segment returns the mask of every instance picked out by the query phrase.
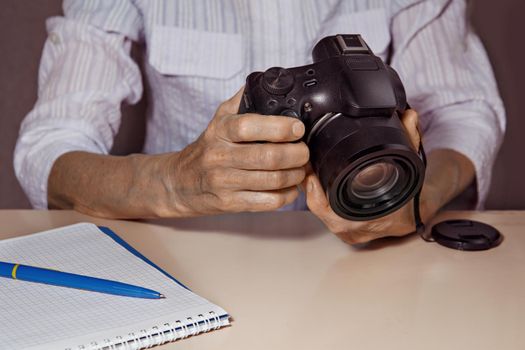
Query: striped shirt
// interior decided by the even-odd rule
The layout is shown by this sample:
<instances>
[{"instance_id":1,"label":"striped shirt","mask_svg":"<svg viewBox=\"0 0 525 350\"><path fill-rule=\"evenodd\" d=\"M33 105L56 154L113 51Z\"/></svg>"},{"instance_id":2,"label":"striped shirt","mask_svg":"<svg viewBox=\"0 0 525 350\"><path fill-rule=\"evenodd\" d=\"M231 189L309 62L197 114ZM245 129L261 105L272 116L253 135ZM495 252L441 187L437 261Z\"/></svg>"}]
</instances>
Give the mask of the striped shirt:
<instances>
[{"instance_id":1,"label":"striped shirt","mask_svg":"<svg viewBox=\"0 0 525 350\"><path fill-rule=\"evenodd\" d=\"M144 152L151 154L180 150L196 139L209 123L218 105L242 87L249 72L264 70L272 66L292 67L311 63L311 51L316 42L324 36L340 33L361 33L375 54L385 59L390 52L391 63L405 83L409 104L419 112L424 143L428 152L441 148L451 149L466 155L475 165L478 195L478 208L482 207L490 185L491 169L505 130L505 113L488 59L481 42L467 24L465 0L171 0L65 0L63 17L50 18L47 22L48 39L45 44L39 70L38 101L22 123L14 160L16 174L34 208L47 208L47 180L53 161L66 152L79 150L108 155L120 124L120 107L122 102L134 103L140 99L146 84L150 91ZM145 64L143 75L129 54L132 41L145 43ZM295 208L304 207L304 199L294 204Z\"/></svg>"}]
</instances>

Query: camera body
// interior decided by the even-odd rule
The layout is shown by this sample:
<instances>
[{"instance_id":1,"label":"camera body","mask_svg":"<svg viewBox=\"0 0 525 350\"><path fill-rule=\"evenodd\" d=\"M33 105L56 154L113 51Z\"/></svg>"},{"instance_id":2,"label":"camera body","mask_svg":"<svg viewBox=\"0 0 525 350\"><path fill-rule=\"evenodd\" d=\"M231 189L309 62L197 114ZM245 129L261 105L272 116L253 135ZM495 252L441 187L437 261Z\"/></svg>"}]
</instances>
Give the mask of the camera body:
<instances>
[{"instance_id":1,"label":"camera body","mask_svg":"<svg viewBox=\"0 0 525 350\"><path fill-rule=\"evenodd\" d=\"M413 197L421 188L426 168L418 152L414 150L399 118L407 107L404 87L396 72L372 52L360 35L356 33L324 37L313 49L313 64L292 68L273 67L264 72L253 72L247 78L245 89L238 113L252 112L267 115L281 115L299 119L305 124L306 131L303 140L309 146L311 166L319 178L332 208L339 216L353 220L368 220L383 216L397 209Z\"/></svg>"}]
</instances>

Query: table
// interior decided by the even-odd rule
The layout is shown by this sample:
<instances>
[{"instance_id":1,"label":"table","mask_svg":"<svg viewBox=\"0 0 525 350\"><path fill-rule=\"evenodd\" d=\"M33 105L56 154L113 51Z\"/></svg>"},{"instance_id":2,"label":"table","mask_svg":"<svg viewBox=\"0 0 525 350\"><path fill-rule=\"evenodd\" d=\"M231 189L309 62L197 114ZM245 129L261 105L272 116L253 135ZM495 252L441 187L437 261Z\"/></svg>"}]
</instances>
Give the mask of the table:
<instances>
[{"instance_id":1,"label":"table","mask_svg":"<svg viewBox=\"0 0 525 350\"><path fill-rule=\"evenodd\" d=\"M94 218L70 211L0 210L0 239L17 236L83 221L109 226L133 246L199 294L225 308L234 317L231 327L163 346L158 349L421 349L525 349L525 211L444 212L435 221L447 218L467 218L493 224L506 238L498 248L482 252L462 252L425 242L415 235L399 239L385 239L354 247L346 245L326 230L320 221L308 212L284 212L230 215L176 220L122 221Z\"/></svg>"}]
</instances>

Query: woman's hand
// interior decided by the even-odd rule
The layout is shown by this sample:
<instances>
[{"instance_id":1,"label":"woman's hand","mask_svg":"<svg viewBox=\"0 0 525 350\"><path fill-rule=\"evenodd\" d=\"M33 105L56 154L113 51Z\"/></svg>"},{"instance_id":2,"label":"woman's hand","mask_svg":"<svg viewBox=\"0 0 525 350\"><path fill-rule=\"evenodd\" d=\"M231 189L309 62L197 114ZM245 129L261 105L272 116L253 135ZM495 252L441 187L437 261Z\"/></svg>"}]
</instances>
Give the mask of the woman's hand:
<instances>
[{"instance_id":1,"label":"woman's hand","mask_svg":"<svg viewBox=\"0 0 525 350\"><path fill-rule=\"evenodd\" d=\"M302 186L306 189L307 204L311 211L321 219L329 229L344 241L350 244L361 243L385 236L402 236L415 231L413 200L395 212L380 218L368 221L351 221L341 218L331 209L324 192L316 175L309 170ZM437 149L427 153L427 168L420 199L420 214L423 222L428 222L442 207L459 194L473 181L475 174L474 166L467 157L456 151L449 149ZM402 117L402 122L415 150L419 147L420 139L418 128L418 116L416 112L408 109Z\"/></svg>"},{"instance_id":2,"label":"woman's hand","mask_svg":"<svg viewBox=\"0 0 525 350\"><path fill-rule=\"evenodd\" d=\"M309 158L308 147L302 142L293 142L301 139L305 131L303 123L296 119L282 116L266 116L255 114L237 114L239 104L242 94L242 90L221 105L207 128L197 140L178 153L171 155L166 171L169 178L168 189L171 195L165 216L172 216L171 210L178 216L189 216L229 212L274 210L295 200L298 195L298 186L305 178L305 167Z\"/></svg>"}]
</instances>

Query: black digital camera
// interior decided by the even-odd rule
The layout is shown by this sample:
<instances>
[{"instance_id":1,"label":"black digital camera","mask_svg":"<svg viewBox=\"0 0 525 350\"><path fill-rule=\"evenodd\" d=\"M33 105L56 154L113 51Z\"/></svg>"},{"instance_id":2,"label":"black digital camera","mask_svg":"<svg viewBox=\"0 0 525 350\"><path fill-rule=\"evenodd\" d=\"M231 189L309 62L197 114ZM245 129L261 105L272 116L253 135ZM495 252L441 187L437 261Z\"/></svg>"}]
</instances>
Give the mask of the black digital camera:
<instances>
[{"instance_id":1,"label":"black digital camera","mask_svg":"<svg viewBox=\"0 0 525 350\"><path fill-rule=\"evenodd\" d=\"M404 87L396 72L373 53L359 34L346 34L324 37L313 49L313 64L294 68L273 67L263 72L252 72L247 78L244 94L239 109L239 113L251 112L267 115L282 115L300 119L307 129L303 140L309 147L312 168L318 176L332 208L339 216L352 220L369 220L389 214L404 205L422 188L425 171L425 163L418 151L414 149L399 118L407 107Z\"/></svg>"}]
</instances>

